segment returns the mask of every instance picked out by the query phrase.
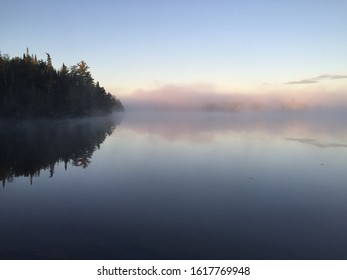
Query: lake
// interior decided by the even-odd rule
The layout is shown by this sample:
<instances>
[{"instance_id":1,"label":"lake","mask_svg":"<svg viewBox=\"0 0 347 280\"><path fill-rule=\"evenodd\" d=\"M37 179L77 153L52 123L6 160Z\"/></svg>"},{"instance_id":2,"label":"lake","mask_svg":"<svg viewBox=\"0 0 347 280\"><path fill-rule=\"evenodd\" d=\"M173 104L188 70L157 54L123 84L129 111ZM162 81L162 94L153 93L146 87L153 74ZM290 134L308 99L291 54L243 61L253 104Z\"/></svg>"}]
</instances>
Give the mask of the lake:
<instances>
[{"instance_id":1,"label":"lake","mask_svg":"<svg viewBox=\"0 0 347 280\"><path fill-rule=\"evenodd\" d=\"M46 121L1 121L0 126L0 179L3 186L0 190L0 259L279 259L347 259L347 119L345 114L321 112L313 113L276 112L268 113L244 113L131 112L107 117Z\"/></svg>"}]
</instances>

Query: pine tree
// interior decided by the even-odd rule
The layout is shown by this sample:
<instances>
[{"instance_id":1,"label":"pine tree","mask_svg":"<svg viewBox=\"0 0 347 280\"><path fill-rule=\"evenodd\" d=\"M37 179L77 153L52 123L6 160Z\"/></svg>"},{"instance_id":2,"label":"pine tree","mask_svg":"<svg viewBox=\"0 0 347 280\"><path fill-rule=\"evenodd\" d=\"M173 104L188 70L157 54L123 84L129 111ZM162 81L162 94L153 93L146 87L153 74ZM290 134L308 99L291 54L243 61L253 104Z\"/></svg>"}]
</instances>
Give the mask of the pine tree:
<instances>
[{"instance_id":1,"label":"pine tree","mask_svg":"<svg viewBox=\"0 0 347 280\"><path fill-rule=\"evenodd\" d=\"M47 68L48 70L52 70L53 66L52 68L52 62L51 57L49 53L46 53L47 57Z\"/></svg>"},{"instance_id":2,"label":"pine tree","mask_svg":"<svg viewBox=\"0 0 347 280\"><path fill-rule=\"evenodd\" d=\"M100 86L99 81L95 84L86 62L83 60L69 69L64 63L58 72L53 68L51 56L47 52L47 61L37 60L36 55L29 55L28 48L22 57L16 57L11 59L7 56L0 53L0 117L35 117L39 116L86 115L94 112L101 113L106 113L123 108L119 106L120 101L110 94L106 92L104 88Z\"/></svg>"}]
</instances>

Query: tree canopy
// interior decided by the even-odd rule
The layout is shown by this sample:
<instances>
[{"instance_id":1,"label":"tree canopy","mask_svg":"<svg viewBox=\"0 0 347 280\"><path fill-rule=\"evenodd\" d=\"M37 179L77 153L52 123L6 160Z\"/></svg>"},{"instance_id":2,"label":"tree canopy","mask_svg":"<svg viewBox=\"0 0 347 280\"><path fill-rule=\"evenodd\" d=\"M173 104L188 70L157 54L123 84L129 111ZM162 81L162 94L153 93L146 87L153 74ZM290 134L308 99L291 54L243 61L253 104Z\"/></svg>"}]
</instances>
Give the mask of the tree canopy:
<instances>
[{"instance_id":1,"label":"tree canopy","mask_svg":"<svg viewBox=\"0 0 347 280\"><path fill-rule=\"evenodd\" d=\"M0 117L16 117L20 118L33 117L52 117L75 116L82 116L94 114L105 114L115 111L123 111L124 108L120 100L108 92L102 87L100 87L99 82L95 83L89 70L89 66L83 60L69 68L64 63L58 71L52 65L52 59L49 53L46 53L47 57L46 61L37 59L36 55L30 55L28 50L22 57L17 57L11 58L7 55L0 54Z\"/></svg>"}]
</instances>

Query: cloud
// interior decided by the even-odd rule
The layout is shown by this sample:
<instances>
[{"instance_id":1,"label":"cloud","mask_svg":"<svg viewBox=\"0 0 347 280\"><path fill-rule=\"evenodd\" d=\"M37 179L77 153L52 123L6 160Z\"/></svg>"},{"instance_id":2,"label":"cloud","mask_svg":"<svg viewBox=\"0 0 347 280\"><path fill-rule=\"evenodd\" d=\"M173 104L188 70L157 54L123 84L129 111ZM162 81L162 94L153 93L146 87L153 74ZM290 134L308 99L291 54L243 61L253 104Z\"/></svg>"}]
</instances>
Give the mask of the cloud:
<instances>
[{"instance_id":1,"label":"cloud","mask_svg":"<svg viewBox=\"0 0 347 280\"><path fill-rule=\"evenodd\" d=\"M315 139L307 138L283 138L288 141L293 141L305 144L307 144L320 148L347 148L347 144L340 143L336 143L319 141Z\"/></svg>"},{"instance_id":2,"label":"cloud","mask_svg":"<svg viewBox=\"0 0 347 280\"><path fill-rule=\"evenodd\" d=\"M338 75L324 74L312 78L299 80L297 81L290 81L284 84L308 84L317 83L322 80L329 80L346 79L347 77L347 75Z\"/></svg>"},{"instance_id":3,"label":"cloud","mask_svg":"<svg viewBox=\"0 0 347 280\"><path fill-rule=\"evenodd\" d=\"M285 83L286 84L308 84L317 83L319 82L313 79L302 79L304 80L292 81Z\"/></svg>"},{"instance_id":4,"label":"cloud","mask_svg":"<svg viewBox=\"0 0 347 280\"><path fill-rule=\"evenodd\" d=\"M321 80L330 80L343 79L347 78L347 75L335 75L325 74L323 75L318 76L314 79Z\"/></svg>"}]
</instances>

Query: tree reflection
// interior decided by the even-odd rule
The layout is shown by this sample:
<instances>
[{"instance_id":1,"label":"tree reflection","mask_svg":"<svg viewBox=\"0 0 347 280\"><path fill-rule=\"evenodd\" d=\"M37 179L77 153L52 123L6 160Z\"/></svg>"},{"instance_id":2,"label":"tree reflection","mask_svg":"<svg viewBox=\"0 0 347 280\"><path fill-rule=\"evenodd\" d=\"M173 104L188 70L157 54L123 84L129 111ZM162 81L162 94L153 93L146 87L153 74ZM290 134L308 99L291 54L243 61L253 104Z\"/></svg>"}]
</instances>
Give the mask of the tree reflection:
<instances>
[{"instance_id":1,"label":"tree reflection","mask_svg":"<svg viewBox=\"0 0 347 280\"><path fill-rule=\"evenodd\" d=\"M4 187L7 182L12 182L14 178L22 176L30 178L31 185L34 177L40 177L40 170L49 170L50 177L54 177L55 165L62 161L66 170L69 163L77 167L87 168L91 162L92 156L95 150L99 149L106 137L111 135L121 120L119 116L108 117L88 118L80 119L36 121L7 121L0 124L0 179Z\"/></svg>"},{"instance_id":2,"label":"tree reflection","mask_svg":"<svg viewBox=\"0 0 347 280\"><path fill-rule=\"evenodd\" d=\"M92 152L88 151L84 151L86 152L80 156L76 158L72 159L72 164L75 166L79 166L83 168L89 167L88 166L91 162Z\"/></svg>"}]
</instances>

